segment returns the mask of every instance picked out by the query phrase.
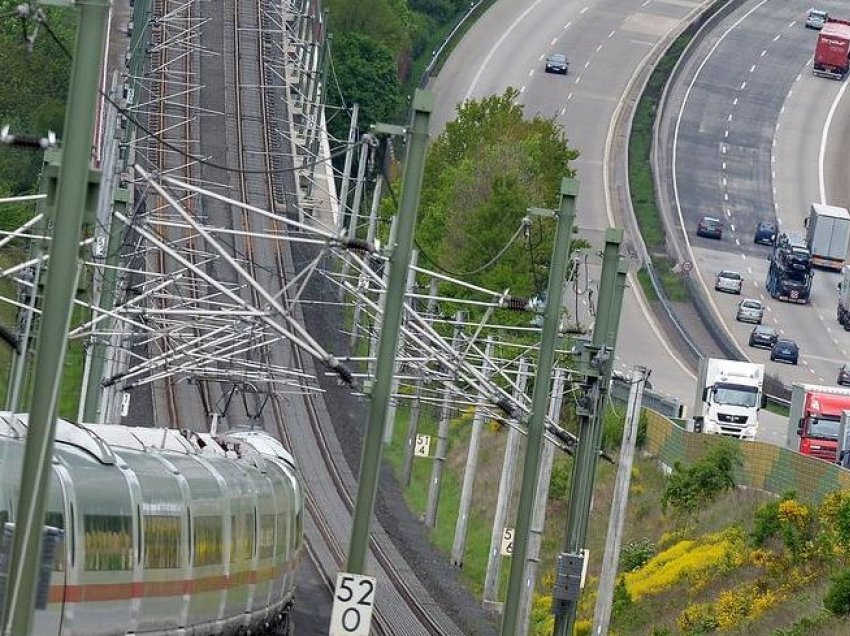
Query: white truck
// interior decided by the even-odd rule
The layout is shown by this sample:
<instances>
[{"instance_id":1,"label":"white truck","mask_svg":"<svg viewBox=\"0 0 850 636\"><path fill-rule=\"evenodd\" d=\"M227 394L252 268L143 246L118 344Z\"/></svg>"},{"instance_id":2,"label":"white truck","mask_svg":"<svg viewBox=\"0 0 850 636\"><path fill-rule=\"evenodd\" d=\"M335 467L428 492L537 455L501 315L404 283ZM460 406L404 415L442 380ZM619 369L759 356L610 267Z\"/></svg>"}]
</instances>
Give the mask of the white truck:
<instances>
[{"instance_id":1,"label":"white truck","mask_svg":"<svg viewBox=\"0 0 850 636\"><path fill-rule=\"evenodd\" d=\"M700 361L693 415L694 430L710 434L717 434L749 440L755 439L758 427L758 416L760 408L764 405L763 383L764 379L764 364L703 357Z\"/></svg>"},{"instance_id":2,"label":"white truck","mask_svg":"<svg viewBox=\"0 0 850 636\"><path fill-rule=\"evenodd\" d=\"M812 203L809 216L805 221L806 231L806 238L811 254L811 261L814 266L836 270L841 270L847 257L848 243L850 243L850 212L842 207Z\"/></svg>"}]
</instances>

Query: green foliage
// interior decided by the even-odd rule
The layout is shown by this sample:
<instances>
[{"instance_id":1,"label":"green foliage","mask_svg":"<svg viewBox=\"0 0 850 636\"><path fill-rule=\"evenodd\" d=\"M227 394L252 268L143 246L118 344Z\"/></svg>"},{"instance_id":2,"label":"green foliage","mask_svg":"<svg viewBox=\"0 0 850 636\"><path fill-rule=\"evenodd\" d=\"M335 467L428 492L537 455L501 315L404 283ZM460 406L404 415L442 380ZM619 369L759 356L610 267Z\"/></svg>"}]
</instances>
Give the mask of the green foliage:
<instances>
[{"instance_id":1,"label":"green foliage","mask_svg":"<svg viewBox=\"0 0 850 636\"><path fill-rule=\"evenodd\" d=\"M550 259L554 224L549 220L534 219L523 233L517 234L529 206L556 207L561 177L573 175L568 163L579 154L568 147L562 128L552 119L538 117L524 119L521 105L516 103L518 92L510 87L502 94L469 101L458 107L457 117L432 144L427 160L417 236L424 259L459 274L471 282L493 289L510 289L512 294L530 296L542 291Z\"/></svg>"},{"instance_id":2,"label":"green foliage","mask_svg":"<svg viewBox=\"0 0 850 636\"><path fill-rule=\"evenodd\" d=\"M628 542L621 550L619 560L620 570L625 571L632 571L641 567L653 557L657 552L656 546L654 542L647 538L643 538Z\"/></svg>"},{"instance_id":3,"label":"green foliage","mask_svg":"<svg viewBox=\"0 0 850 636\"><path fill-rule=\"evenodd\" d=\"M831 613L838 616L845 616L850 615L850 569L846 569L833 576L831 579L829 588L824 598L824 607Z\"/></svg>"},{"instance_id":4,"label":"green foliage","mask_svg":"<svg viewBox=\"0 0 850 636\"><path fill-rule=\"evenodd\" d=\"M685 468L678 462L674 465L672 474L668 480L667 486L661 500L662 508L665 512L669 504L680 518L696 515L700 508L710 502L719 494L735 487L733 471L736 466L741 464L740 449L732 444L720 443L709 450L704 457L689 468Z\"/></svg>"},{"instance_id":5,"label":"green foliage","mask_svg":"<svg viewBox=\"0 0 850 636\"><path fill-rule=\"evenodd\" d=\"M619 615L633 606L634 602L629 592L624 578L620 577L617 581L613 593L612 614Z\"/></svg>"},{"instance_id":6,"label":"green foliage","mask_svg":"<svg viewBox=\"0 0 850 636\"><path fill-rule=\"evenodd\" d=\"M571 474L573 465L572 461L559 460L554 463L550 479L549 495L552 500L556 501L565 500L569 494Z\"/></svg>"},{"instance_id":7,"label":"green foliage","mask_svg":"<svg viewBox=\"0 0 850 636\"><path fill-rule=\"evenodd\" d=\"M390 121L400 100L399 83L396 64L391 50L379 40L369 35L353 32L341 34L333 39L332 51L334 71L340 92L330 90L327 102L332 106L340 107L357 102L360 108L359 127L364 129L377 122ZM328 127L332 136L339 139L347 138L349 123L346 119L337 117L329 122Z\"/></svg>"},{"instance_id":8,"label":"green foliage","mask_svg":"<svg viewBox=\"0 0 850 636\"><path fill-rule=\"evenodd\" d=\"M405 0L328 0L327 5L330 15L330 24L335 40L340 36L364 35L382 45L389 53L394 62L409 50L413 23L413 18ZM335 54L334 63L340 62Z\"/></svg>"}]
</instances>

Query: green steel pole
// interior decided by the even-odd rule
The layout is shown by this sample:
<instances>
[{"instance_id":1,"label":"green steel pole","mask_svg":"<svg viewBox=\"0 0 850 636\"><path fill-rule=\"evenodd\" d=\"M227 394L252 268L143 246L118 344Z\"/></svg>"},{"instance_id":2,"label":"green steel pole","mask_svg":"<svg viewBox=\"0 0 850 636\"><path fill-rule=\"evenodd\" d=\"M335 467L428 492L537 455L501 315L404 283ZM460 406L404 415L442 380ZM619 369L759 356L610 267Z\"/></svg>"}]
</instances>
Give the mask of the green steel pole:
<instances>
[{"instance_id":1,"label":"green steel pole","mask_svg":"<svg viewBox=\"0 0 850 636\"><path fill-rule=\"evenodd\" d=\"M545 424L556 343L562 308L561 303L575 213L575 199L578 194L578 180L563 178L561 183L560 206L556 221L557 226L547 290L547 299L532 397L532 404L529 420L521 489L518 507L514 547L512 552L510 573L501 629L502 636L512 636L518 632L517 626L533 511L539 473L539 463L543 448Z\"/></svg>"},{"instance_id":2,"label":"green steel pole","mask_svg":"<svg viewBox=\"0 0 850 636\"><path fill-rule=\"evenodd\" d=\"M91 161L91 153L101 66L109 4L108 0L79 1L80 11L65 117L62 157L57 188L57 208L49 254L43 310L34 370L36 398L32 400L16 518L11 568L6 587L6 607L4 633L8 636L22 636L30 633L37 585L46 499L49 481L58 398L78 269L80 235L83 222Z\"/></svg>"},{"instance_id":3,"label":"green steel pole","mask_svg":"<svg viewBox=\"0 0 850 636\"><path fill-rule=\"evenodd\" d=\"M116 219L112 219L110 223L110 231L107 246L106 266L103 271L103 283L98 303L98 307L102 312L96 312L96 316L113 309L118 275L117 267L120 258L121 246L125 226ZM83 417L83 422L98 423L98 413L102 396L102 389L101 384L107 348L107 342L105 337L101 336L94 341L90 351L90 368L86 390ZM125 213L130 192L125 188L115 188L113 199L115 210L121 213Z\"/></svg>"},{"instance_id":4,"label":"green steel pole","mask_svg":"<svg viewBox=\"0 0 850 636\"><path fill-rule=\"evenodd\" d=\"M413 247L413 240L425 163L428 135L428 126L434 100L431 92L416 90L413 100L413 109L405 162L405 170L397 220L397 241L392 250L382 326L378 351L377 364L361 461L357 497L347 564L348 573L365 573L365 562L369 541L369 526L376 494L383 442L383 437L400 328L408 269Z\"/></svg>"},{"instance_id":5,"label":"green steel pole","mask_svg":"<svg viewBox=\"0 0 850 636\"><path fill-rule=\"evenodd\" d=\"M617 325L612 322L619 318L624 278L619 275L619 251L623 236L623 230L619 228L607 228L606 233L596 318L591 343L586 349L583 362L588 374L589 389L586 396L590 400L581 415L579 441L573 465L564 552L568 554L579 554L584 547L586 530L602 426L602 413L601 406L610 369L613 350L608 351L601 366L594 366L594 358L601 353L606 353L610 342L615 342ZM556 613L554 635L561 636L572 634L578 601L567 600L565 611Z\"/></svg>"}]
</instances>

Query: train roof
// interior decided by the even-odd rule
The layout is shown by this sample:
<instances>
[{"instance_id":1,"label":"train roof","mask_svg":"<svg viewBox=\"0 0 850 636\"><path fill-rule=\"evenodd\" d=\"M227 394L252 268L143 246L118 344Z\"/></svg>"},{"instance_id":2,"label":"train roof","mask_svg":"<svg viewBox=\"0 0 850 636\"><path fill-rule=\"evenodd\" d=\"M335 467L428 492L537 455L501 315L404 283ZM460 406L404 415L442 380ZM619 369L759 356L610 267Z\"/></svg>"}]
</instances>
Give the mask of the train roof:
<instances>
[{"instance_id":1,"label":"train roof","mask_svg":"<svg viewBox=\"0 0 850 636\"><path fill-rule=\"evenodd\" d=\"M143 453L160 451L189 455L245 457L258 454L266 458L277 458L295 466L295 460L279 441L263 431L239 430L215 436L209 434L185 430L94 424L79 425L58 418L54 439L58 445L74 447L85 452L102 464L112 465L116 463L115 451L125 449ZM25 439L28 426L28 414L0 411L0 436L20 440Z\"/></svg>"}]
</instances>

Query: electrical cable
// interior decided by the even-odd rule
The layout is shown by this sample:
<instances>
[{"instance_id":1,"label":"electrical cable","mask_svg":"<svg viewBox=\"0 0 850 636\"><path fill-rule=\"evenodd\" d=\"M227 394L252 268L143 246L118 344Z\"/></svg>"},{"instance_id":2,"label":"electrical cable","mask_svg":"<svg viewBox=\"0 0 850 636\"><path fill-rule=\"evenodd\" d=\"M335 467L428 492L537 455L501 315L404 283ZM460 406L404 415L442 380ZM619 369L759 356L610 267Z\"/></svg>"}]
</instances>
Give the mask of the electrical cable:
<instances>
[{"instance_id":1,"label":"electrical cable","mask_svg":"<svg viewBox=\"0 0 850 636\"><path fill-rule=\"evenodd\" d=\"M349 147L347 144L330 154L328 158L318 159L305 163L298 167L284 168L277 170L255 169L239 169L220 164L214 163L200 156L188 153L162 138L145 126L126 109L120 105L102 90L98 88L98 93L121 114L126 117L129 121L157 143L187 159L197 162L201 165L231 173L240 174L248 174L275 175L302 170L328 162L348 151ZM65 45L52 30L43 15L35 17L44 27L48 33L69 59L73 57ZM355 147L362 142L358 141L350 147Z\"/></svg>"}]
</instances>

